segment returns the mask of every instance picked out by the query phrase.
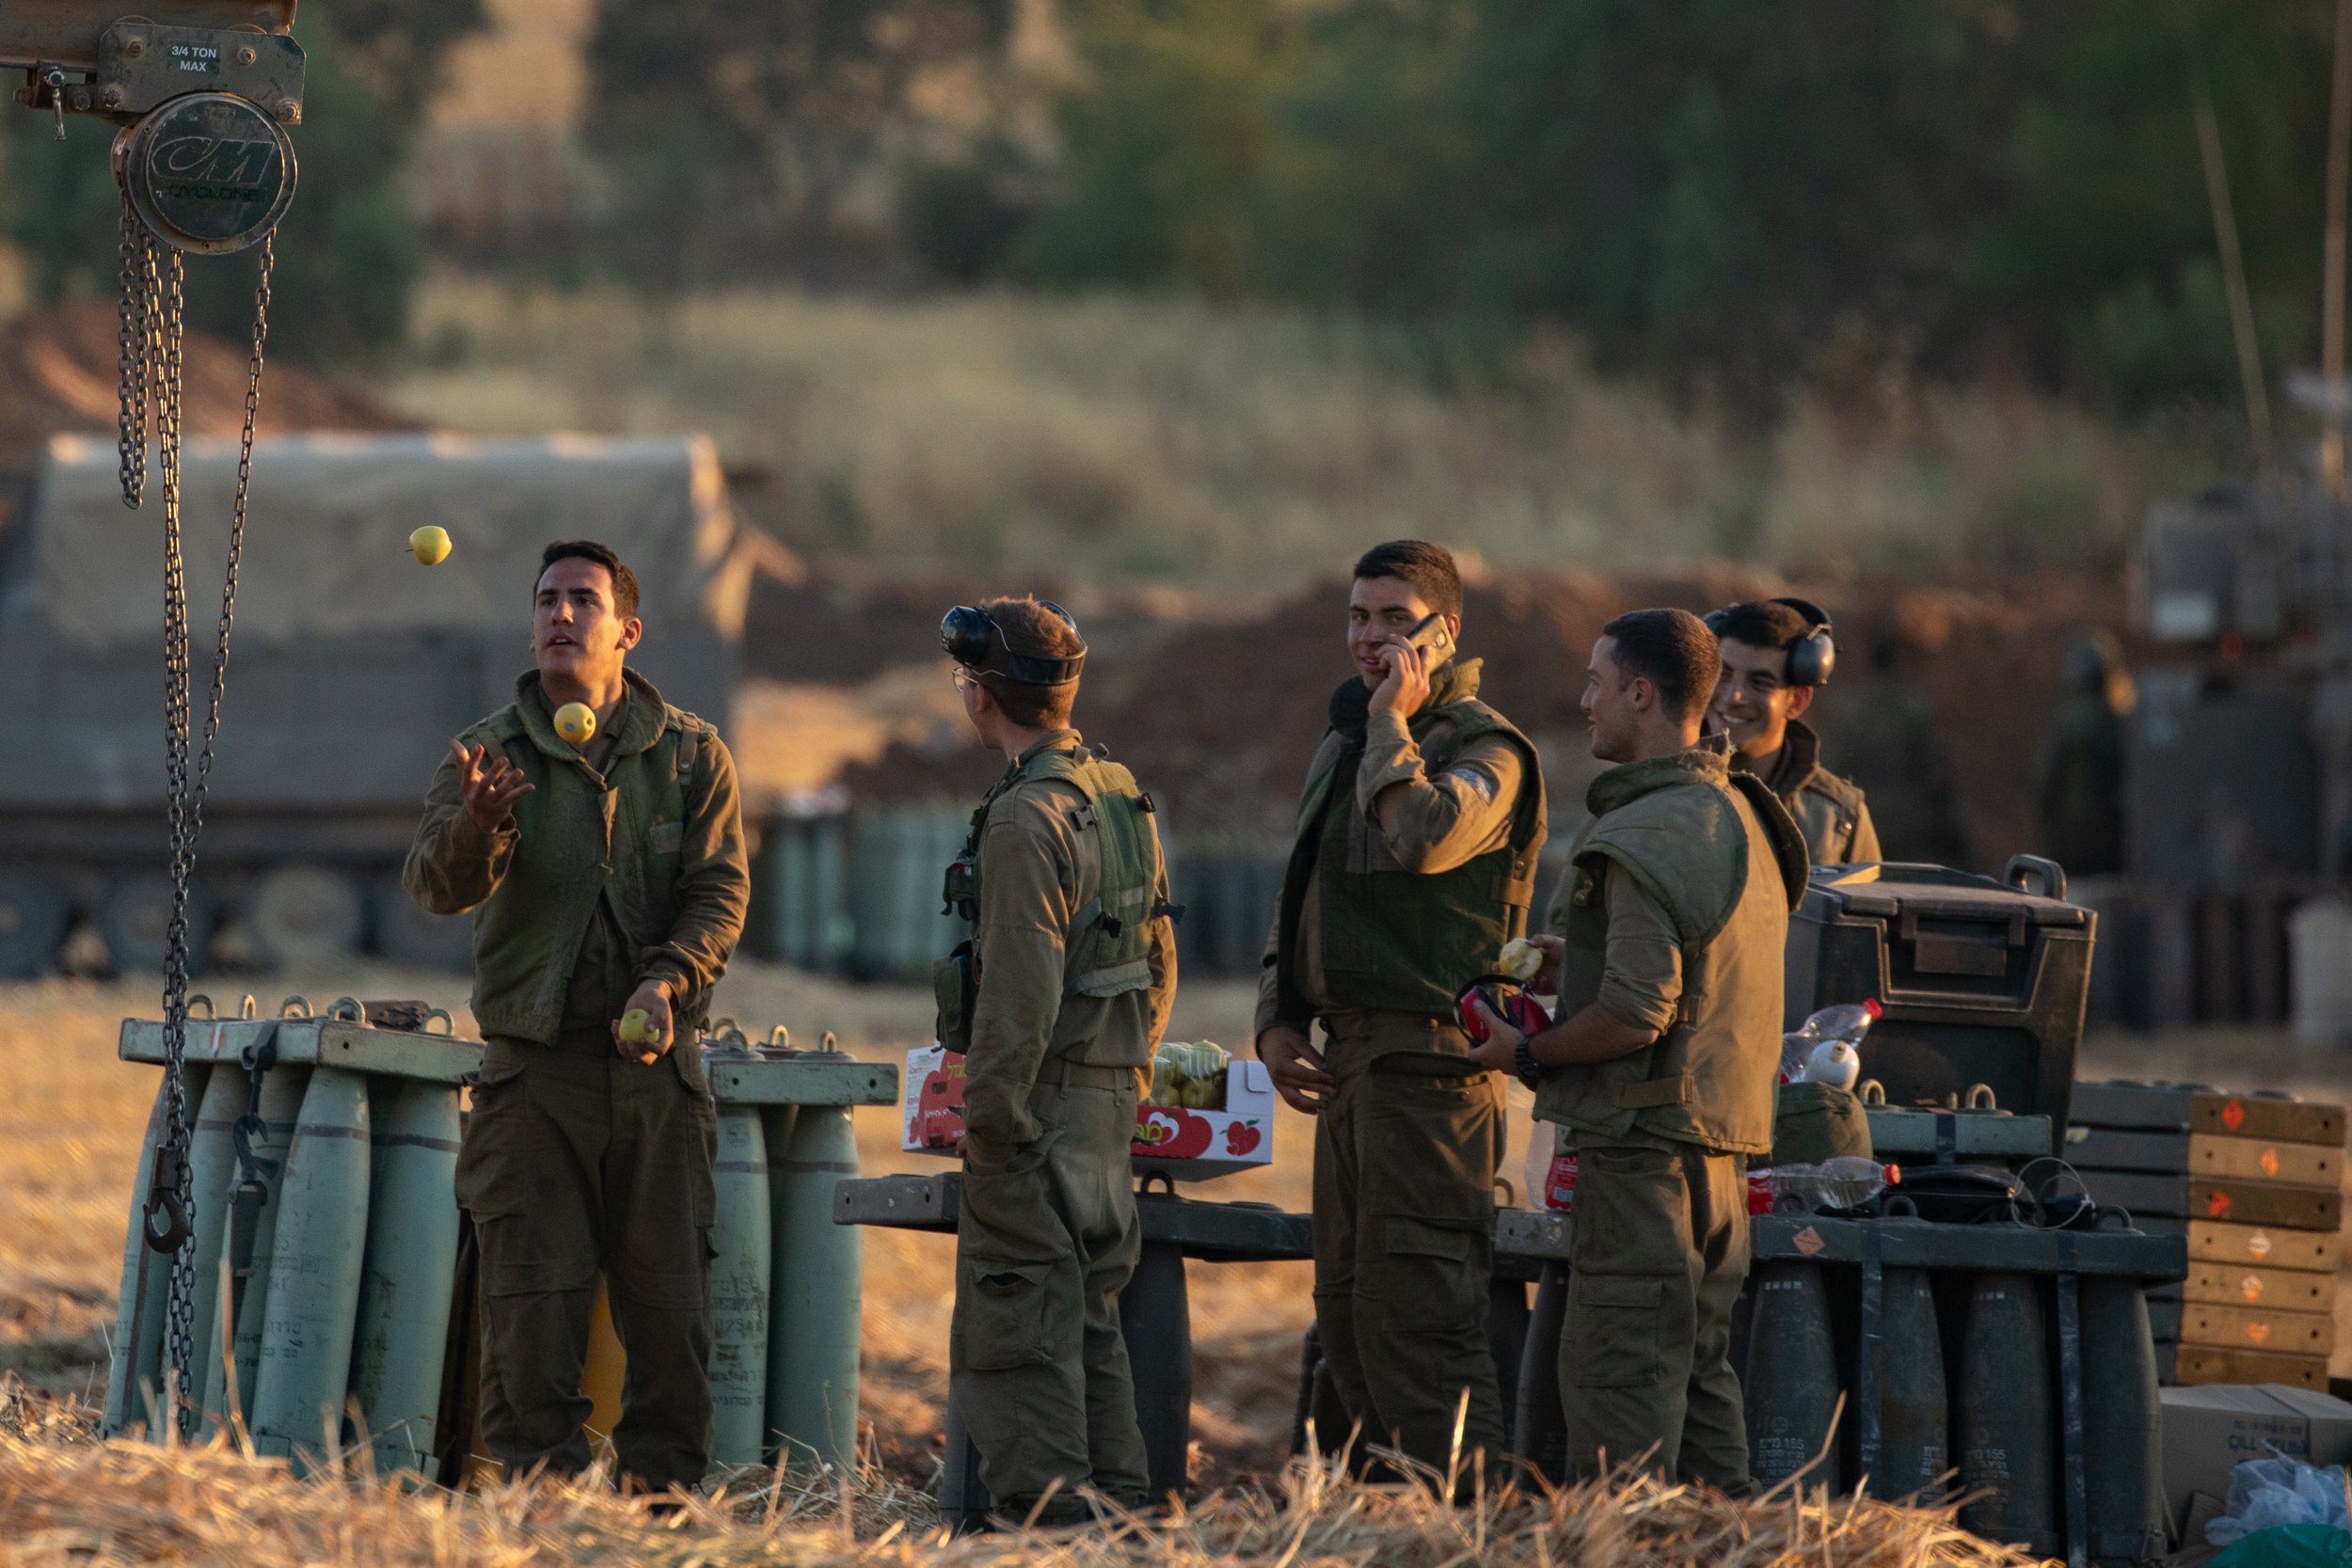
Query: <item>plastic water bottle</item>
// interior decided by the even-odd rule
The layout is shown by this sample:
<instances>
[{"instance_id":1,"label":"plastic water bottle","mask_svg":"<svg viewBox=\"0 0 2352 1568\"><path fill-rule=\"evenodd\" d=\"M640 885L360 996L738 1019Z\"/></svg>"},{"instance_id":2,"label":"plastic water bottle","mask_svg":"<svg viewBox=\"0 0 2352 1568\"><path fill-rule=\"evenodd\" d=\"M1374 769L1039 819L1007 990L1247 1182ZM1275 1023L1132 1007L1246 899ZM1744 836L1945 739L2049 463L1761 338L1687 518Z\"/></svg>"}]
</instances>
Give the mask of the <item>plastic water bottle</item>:
<instances>
[{"instance_id":1,"label":"plastic water bottle","mask_svg":"<svg viewBox=\"0 0 2352 1568\"><path fill-rule=\"evenodd\" d=\"M1901 1180L1899 1166L1881 1164L1869 1157L1838 1156L1819 1164L1791 1164L1752 1172L1749 1177L1751 1213L1856 1209Z\"/></svg>"},{"instance_id":2,"label":"plastic water bottle","mask_svg":"<svg viewBox=\"0 0 2352 1568\"><path fill-rule=\"evenodd\" d=\"M1813 1013L1798 1029L1784 1033L1780 1082L1800 1082L1816 1047L1828 1041L1839 1041L1855 1049L1883 1012L1882 1005L1874 998L1859 1004L1836 1005Z\"/></svg>"},{"instance_id":3,"label":"plastic water bottle","mask_svg":"<svg viewBox=\"0 0 2352 1568\"><path fill-rule=\"evenodd\" d=\"M1814 1084L1823 1084L1851 1091L1859 1078L1860 1061L1858 1053L1852 1045L1842 1039L1828 1039L1816 1044L1806 1058L1798 1081Z\"/></svg>"}]
</instances>

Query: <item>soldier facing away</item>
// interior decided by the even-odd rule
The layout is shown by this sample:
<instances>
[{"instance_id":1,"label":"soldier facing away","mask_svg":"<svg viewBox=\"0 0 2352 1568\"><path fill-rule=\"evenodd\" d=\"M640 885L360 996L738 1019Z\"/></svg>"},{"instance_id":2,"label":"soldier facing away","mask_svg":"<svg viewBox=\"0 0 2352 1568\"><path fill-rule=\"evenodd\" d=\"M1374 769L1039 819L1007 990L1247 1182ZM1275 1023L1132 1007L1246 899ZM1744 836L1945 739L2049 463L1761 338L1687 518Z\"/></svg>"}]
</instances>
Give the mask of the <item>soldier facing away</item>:
<instances>
[{"instance_id":1,"label":"soldier facing away","mask_svg":"<svg viewBox=\"0 0 2352 1568\"><path fill-rule=\"evenodd\" d=\"M1751 1256L1743 1159L1767 1153L1772 1137L1787 925L1808 877L1803 839L1773 794L1756 776L1731 770L1722 738L1701 739L1701 718L1719 666L1716 641L1698 619L1680 610L1642 610L1613 619L1594 646L1583 700L1596 757L1616 764L1589 786L1592 819L1573 846L1557 936L1536 937L1548 962L1534 988L1558 993L1560 1023L1526 1039L1480 1004L1488 1036L1471 1060L1517 1072L1536 1090L1535 1115L1557 1125L1560 1147L1579 1156L1569 1289L1559 1353L1559 1380L1570 1453L1580 1479L1592 1480L1609 1463L1643 1463L1667 1481L1704 1481L1736 1496L1752 1490L1740 1387L1729 1361L1732 1314Z\"/></svg>"},{"instance_id":2,"label":"soldier facing away","mask_svg":"<svg viewBox=\"0 0 2352 1568\"><path fill-rule=\"evenodd\" d=\"M1503 1141L1500 1087L1470 1053L1454 1011L1457 990L1492 967L1502 944L1524 931L1546 817L1539 762L1528 738L1477 697L1481 662L1452 657L1461 628L1462 585L1450 554L1426 542L1398 541L1371 549L1355 565L1346 643L1357 672L1332 693L1327 730L1311 768L1262 982L1255 1047L1285 1101L1317 1119L1312 1200L1316 1323L1337 1396L1367 1437L1441 1468L1449 1462L1464 1390L1463 1456L1503 1449L1502 1421L1486 1332L1494 1173ZM1319 1021L1325 1033L1319 1049L1307 1033Z\"/></svg>"},{"instance_id":3,"label":"soldier facing away","mask_svg":"<svg viewBox=\"0 0 2352 1568\"><path fill-rule=\"evenodd\" d=\"M549 545L535 589L532 645L537 668L517 679L516 701L460 736L435 776L403 878L410 895L434 913L474 912L472 1006L486 1041L457 1173L457 1196L479 1237L483 1287L482 1433L491 1454L511 1468L578 1472L591 1462L580 1386L596 1275L601 1270L629 1367L612 1442L624 1481L658 1491L700 1481L711 1450L709 1234L715 1216L716 1111L691 1039L743 927L750 884L734 761L710 724L671 705L624 661L642 638L636 578L609 547L589 541ZM556 708L577 701L596 713L594 736L576 745L555 733ZM616 1023L632 1008L647 1013L651 1040L622 1044Z\"/></svg>"},{"instance_id":4,"label":"soldier facing away","mask_svg":"<svg viewBox=\"0 0 2352 1568\"><path fill-rule=\"evenodd\" d=\"M1049 602L1000 599L951 610L941 627L965 712L982 744L1007 757L1008 769L976 812L967 848L947 873L946 896L975 932L936 972L941 1043L965 1055L963 1161L950 1352L950 1394L980 1457L980 1478L1007 1517L1025 1518L1058 1481L1040 1522L1071 1523L1091 1516L1079 1486L1126 1507L1146 1501L1149 1477L1118 1303L1141 1251L1129 1154L1140 1096L1173 999L1177 964L1166 876L1151 802L1126 769L1087 747L1070 721L1087 649L1069 615Z\"/></svg>"},{"instance_id":5,"label":"soldier facing away","mask_svg":"<svg viewBox=\"0 0 2352 1568\"><path fill-rule=\"evenodd\" d=\"M1882 850L1863 791L1820 765L1820 737L1802 720L1834 668L1836 652L1829 619L1820 609L1804 600L1785 598L1737 604L1708 614L1705 624L1719 641L1722 661L1711 702L1713 726L1731 737L1734 768L1761 776L1803 832L1813 864L1867 863L1882 859Z\"/></svg>"}]
</instances>

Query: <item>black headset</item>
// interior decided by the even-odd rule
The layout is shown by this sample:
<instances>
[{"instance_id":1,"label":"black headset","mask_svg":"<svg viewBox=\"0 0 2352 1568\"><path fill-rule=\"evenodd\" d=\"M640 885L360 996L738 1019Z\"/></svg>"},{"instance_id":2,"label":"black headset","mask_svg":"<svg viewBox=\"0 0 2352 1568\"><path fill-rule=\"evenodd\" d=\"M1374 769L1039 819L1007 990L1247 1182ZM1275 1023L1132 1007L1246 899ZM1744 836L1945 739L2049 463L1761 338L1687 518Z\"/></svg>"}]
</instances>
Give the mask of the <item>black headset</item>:
<instances>
[{"instance_id":1,"label":"black headset","mask_svg":"<svg viewBox=\"0 0 2352 1568\"><path fill-rule=\"evenodd\" d=\"M984 610L967 605L951 608L941 623L940 634L943 650L958 664L977 673L993 673L1024 685L1056 686L1078 679L1088 652L1081 636L1079 653L1066 658L1019 653L1010 648L1000 625ZM1076 636L1077 624L1066 610L1049 600L1037 602L1062 619Z\"/></svg>"},{"instance_id":2,"label":"black headset","mask_svg":"<svg viewBox=\"0 0 2352 1568\"><path fill-rule=\"evenodd\" d=\"M1793 610L1806 622L1807 629L1786 644L1788 683L1793 686L1825 687L1829 682L1836 664L1836 653L1832 624L1826 611L1810 601L1794 597L1781 597L1762 602L1780 605ZM1708 628L1721 639L1733 606L1708 613L1703 619Z\"/></svg>"}]
</instances>

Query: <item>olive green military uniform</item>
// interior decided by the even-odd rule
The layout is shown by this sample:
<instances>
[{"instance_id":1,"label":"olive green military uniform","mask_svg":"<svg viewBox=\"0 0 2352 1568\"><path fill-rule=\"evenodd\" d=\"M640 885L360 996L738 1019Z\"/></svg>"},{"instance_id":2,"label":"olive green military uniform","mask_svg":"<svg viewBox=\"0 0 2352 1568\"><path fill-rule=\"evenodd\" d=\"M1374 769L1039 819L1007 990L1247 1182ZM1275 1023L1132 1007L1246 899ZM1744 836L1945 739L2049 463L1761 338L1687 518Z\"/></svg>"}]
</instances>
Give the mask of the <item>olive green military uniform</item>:
<instances>
[{"instance_id":1,"label":"olive green military uniform","mask_svg":"<svg viewBox=\"0 0 2352 1568\"><path fill-rule=\"evenodd\" d=\"M1007 1516L1023 1516L1057 1481L1066 1497L1088 1486L1125 1505L1145 1501L1149 1476L1117 1301L1141 1251L1130 1163L1138 1098L1172 1002L1177 972L1165 871L1150 805L1125 769L1085 750L1075 730L1059 730L1016 759L977 815L975 839L948 889L974 919L974 942L941 967L942 1042L966 1053L965 1132L950 1360L951 1395L979 1454L981 1479Z\"/></svg>"},{"instance_id":2,"label":"olive green military uniform","mask_svg":"<svg viewBox=\"0 0 2352 1568\"><path fill-rule=\"evenodd\" d=\"M1540 771L1532 745L1497 712L1476 700L1480 662L1467 659L1435 671L1429 701L1408 720L1369 713L1369 693L1359 680L1341 687L1301 803L1296 840L1266 958L1256 1027L1324 1025L1324 1053L1337 1085L1318 1115L1314 1172L1315 1308L1322 1348L1336 1392L1367 1438L1441 1467L1448 1463L1465 1389L1464 1454L1502 1449L1503 1425L1485 1324L1491 1268L1492 1186L1504 1138L1500 1091L1492 1075L1470 1067L1453 1000L1460 987L1492 969L1502 942L1523 934L1546 819ZM1384 828L1376 805L1390 789L1403 790Z\"/></svg>"},{"instance_id":3,"label":"olive green military uniform","mask_svg":"<svg viewBox=\"0 0 2352 1568\"><path fill-rule=\"evenodd\" d=\"M1781 750L1753 766L1745 756L1733 756L1733 769L1759 774L1804 834L1812 865L1874 863L1883 857L1864 791L1820 766L1818 734L1801 721L1790 720Z\"/></svg>"},{"instance_id":4,"label":"olive green military uniform","mask_svg":"<svg viewBox=\"0 0 2352 1568\"><path fill-rule=\"evenodd\" d=\"M1560 1007L1569 1017L1597 1003L1627 1026L1660 1032L1656 1044L1603 1064L1554 1069L1537 1089L1535 1115L1555 1123L1580 1157L1568 1294L1558 1374L1570 1450L1581 1479L1613 1463L1646 1462L1666 1480L1703 1480L1737 1495L1751 1488L1740 1390L1729 1360L1731 1317L1750 1258L1743 1163L1767 1151L1772 1138L1787 923L1806 879L1804 844L1775 798L1751 776L1729 772L1723 751L1713 747L1612 768L1588 792L1593 819L1571 850L1571 890L1557 928L1565 941Z\"/></svg>"},{"instance_id":5,"label":"olive green military uniform","mask_svg":"<svg viewBox=\"0 0 2352 1568\"><path fill-rule=\"evenodd\" d=\"M516 701L460 737L505 754L535 785L499 831L484 834L467 815L453 759L437 773L403 879L412 896L436 913L475 912L473 1007L487 1042L459 1162L458 1200L470 1212L482 1250L482 1430L492 1455L513 1468L577 1472L591 1462L580 1386L596 1275L602 1271L628 1367L613 1444L622 1474L654 1490L700 1481L710 1453L708 1229L715 1218L715 1111L692 1038L742 927L750 884L733 761L713 729L635 675L606 730L583 751L557 736L535 673L518 681ZM619 1056L609 1029L638 985L656 976L671 981L676 1047L652 1065Z\"/></svg>"}]
</instances>

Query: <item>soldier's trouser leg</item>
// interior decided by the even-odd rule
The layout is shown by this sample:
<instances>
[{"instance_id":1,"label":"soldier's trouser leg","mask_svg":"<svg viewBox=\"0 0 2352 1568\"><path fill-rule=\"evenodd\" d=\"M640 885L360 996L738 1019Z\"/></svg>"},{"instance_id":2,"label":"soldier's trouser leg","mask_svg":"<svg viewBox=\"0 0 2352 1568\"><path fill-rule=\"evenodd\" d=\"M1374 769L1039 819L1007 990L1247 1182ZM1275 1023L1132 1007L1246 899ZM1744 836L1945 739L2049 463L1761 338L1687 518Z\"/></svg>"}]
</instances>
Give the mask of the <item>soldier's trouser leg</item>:
<instances>
[{"instance_id":1,"label":"soldier's trouser leg","mask_svg":"<svg viewBox=\"0 0 2352 1568\"><path fill-rule=\"evenodd\" d=\"M1339 1085L1318 1117L1314 1175L1315 1307L1322 1348L1337 1393L1362 1431L1361 1443L1391 1447L1442 1470L1453 1457L1457 1416L1463 1416L1461 1455L1465 1466L1483 1449L1493 1465L1504 1449L1502 1418L1486 1323L1492 1267L1492 1186L1502 1133L1500 1098L1490 1074L1433 1071L1429 1055L1368 1058L1337 1020L1327 1055ZM1432 1026L1406 1019L1390 1026L1412 1025L1425 1041ZM1346 1434L1319 1433L1319 1441L1335 1449Z\"/></svg>"},{"instance_id":2,"label":"soldier's trouser leg","mask_svg":"<svg viewBox=\"0 0 2352 1568\"><path fill-rule=\"evenodd\" d=\"M1046 1076L1027 1101L1042 1134L1002 1159L980 1162L966 1150L958 1231L957 1291L950 1341L951 1394L980 1456L980 1478L1005 1514L1022 1515L1057 1481L1063 1495L1088 1485L1124 1504L1147 1498L1148 1472L1117 1299L1132 1275L1141 1246L1129 1163L1137 1095L1133 1072L1048 1066Z\"/></svg>"},{"instance_id":3,"label":"soldier's trouser leg","mask_svg":"<svg viewBox=\"0 0 2352 1568\"><path fill-rule=\"evenodd\" d=\"M1638 1463L1669 1481L1704 1481L1740 1496L1751 1489L1740 1392L1728 1360L1732 1309L1747 1270L1749 1251L1745 1186L1739 1158L1702 1149L1581 1143L1569 1290L1559 1354L1559 1373L1567 1440L1580 1480L1596 1477L1605 1463Z\"/></svg>"},{"instance_id":4,"label":"soldier's trouser leg","mask_svg":"<svg viewBox=\"0 0 2352 1568\"><path fill-rule=\"evenodd\" d=\"M605 1160L603 1254L615 1330L627 1355L621 1414L612 1436L620 1475L656 1492L700 1481L710 1461L713 1410L707 1373L715 1329L708 1291L715 1209L716 1112L691 1043L656 1063L644 1066L607 1053L612 1086L612 1139Z\"/></svg>"},{"instance_id":5,"label":"soldier's trouser leg","mask_svg":"<svg viewBox=\"0 0 2352 1568\"><path fill-rule=\"evenodd\" d=\"M707 1231L714 1213L715 1113L699 1086L699 1065L672 1058L645 1067L603 1053L493 1042L486 1053L458 1170L458 1198L474 1218L482 1255L483 1433L491 1455L516 1471L541 1465L562 1474L585 1468L591 1453L582 1425L591 1404L580 1392L596 1275L604 1268L614 1322L630 1359L614 1444L622 1473L655 1490L699 1480L707 1465L710 1414L707 1370L709 1338Z\"/></svg>"}]
</instances>

